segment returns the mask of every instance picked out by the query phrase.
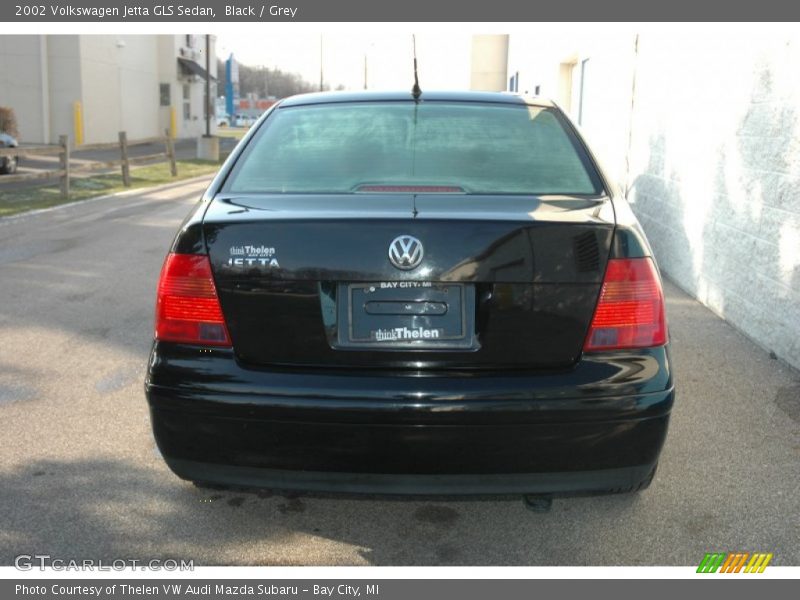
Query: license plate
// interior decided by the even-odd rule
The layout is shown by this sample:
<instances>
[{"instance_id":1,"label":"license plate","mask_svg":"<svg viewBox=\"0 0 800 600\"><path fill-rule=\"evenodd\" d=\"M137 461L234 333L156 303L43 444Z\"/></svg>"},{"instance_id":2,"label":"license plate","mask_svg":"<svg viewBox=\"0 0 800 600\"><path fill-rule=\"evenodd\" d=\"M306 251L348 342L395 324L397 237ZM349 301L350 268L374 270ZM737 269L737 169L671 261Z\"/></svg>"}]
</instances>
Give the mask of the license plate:
<instances>
[{"instance_id":1,"label":"license plate","mask_svg":"<svg viewBox=\"0 0 800 600\"><path fill-rule=\"evenodd\" d=\"M339 331L338 342L343 347L469 349L474 346L474 286L456 283L413 282L385 282L341 284L337 293Z\"/></svg>"}]
</instances>

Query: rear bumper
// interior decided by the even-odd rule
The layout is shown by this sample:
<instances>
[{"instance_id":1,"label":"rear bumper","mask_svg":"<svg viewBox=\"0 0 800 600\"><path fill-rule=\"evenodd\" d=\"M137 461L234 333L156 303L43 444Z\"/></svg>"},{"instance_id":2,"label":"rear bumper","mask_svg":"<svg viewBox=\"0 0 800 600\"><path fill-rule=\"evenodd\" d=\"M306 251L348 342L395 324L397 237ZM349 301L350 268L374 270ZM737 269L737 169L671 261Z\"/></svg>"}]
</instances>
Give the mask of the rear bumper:
<instances>
[{"instance_id":1,"label":"rear bumper","mask_svg":"<svg viewBox=\"0 0 800 600\"><path fill-rule=\"evenodd\" d=\"M199 351L195 348L161 344L154 347L146 389L156 441L169 467L182 478L213 483L300 490L416 494L557 493L595 492L631 489L647 478L656 463L665 438L674 395L665 347L603 360L599 355L569 373L551 375L420 376L391 374L352 374L251 370L240 367L228 350Z\"/></svg>"},{"instance_id":2,"label":"rear bumper","mask_svg":"<svg viewBox=\"0 0 800 600\"><path fill-rule=\"evenodd\" d=\"M564 493L613 491L635 488L655 466L667 429L668 417L589 423L533 424L484 427L475 426L349 425L339 423L273 420L268 418L244 419L153 409L151 415L158 445L168 465L178 476L190 480L221 484L297 490L413 494Z\"/></svg>"},{"instance_id":3,"label":"rear bumper","mask_svg":"<svg viewBox=\"0 0 800 600\"><path fill-rule=\"evenodd\" d=\"M539 494L558 495L597 493L632 490L648 479L655 465L588 471L577 471L550 473L442 475L353 473L314 471L296 471L225 465L167 458L167 463L173 472L185 479L224 485L312 492L358 493L396 495L489 495L516 494L535 495Z\"/></svg>"}]
</instances>

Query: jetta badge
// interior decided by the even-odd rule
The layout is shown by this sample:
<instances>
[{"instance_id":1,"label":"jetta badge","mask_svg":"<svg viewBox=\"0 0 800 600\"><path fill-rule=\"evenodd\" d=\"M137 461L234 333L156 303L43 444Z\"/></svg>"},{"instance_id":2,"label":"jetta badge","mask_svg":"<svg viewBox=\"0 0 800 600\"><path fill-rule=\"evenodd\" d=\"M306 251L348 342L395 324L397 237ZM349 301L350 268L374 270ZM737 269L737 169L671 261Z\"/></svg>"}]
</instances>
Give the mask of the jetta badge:
<instances>
[{"instance_id":1,"label":"jetta badge","mask_svg":"<svg viewBox=\"0 0 800 600\"><path fill-rule=\"evenodd\" d=\"M397 268L403 270L409 270L413 269L419 265L423 259L424 253L423 245L417 238L407 235L401 235L394 239L389 246L389 258L392 264Z\"/></svg>"}]
</instances>

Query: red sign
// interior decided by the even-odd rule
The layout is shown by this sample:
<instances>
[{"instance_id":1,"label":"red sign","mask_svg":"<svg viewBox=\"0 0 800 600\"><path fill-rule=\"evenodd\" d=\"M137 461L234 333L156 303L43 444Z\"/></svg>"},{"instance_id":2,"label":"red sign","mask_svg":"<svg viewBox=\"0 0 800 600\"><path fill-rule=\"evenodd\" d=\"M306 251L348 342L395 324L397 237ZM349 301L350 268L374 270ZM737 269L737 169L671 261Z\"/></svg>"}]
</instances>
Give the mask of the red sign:
<instances>
[{"instance_id":1,"label":"red sign","mask_svg":"<svg viewBox=\"0 0 800 600\"><path fill-rule=\"evenodd\" d=\"M253 102L248 99L239 99L239 108L243 110L248 110L254 108L261 110L265 110L272 106L276 102L273 100L264 100L260 99Z\"/></svg>"}]
</instances>

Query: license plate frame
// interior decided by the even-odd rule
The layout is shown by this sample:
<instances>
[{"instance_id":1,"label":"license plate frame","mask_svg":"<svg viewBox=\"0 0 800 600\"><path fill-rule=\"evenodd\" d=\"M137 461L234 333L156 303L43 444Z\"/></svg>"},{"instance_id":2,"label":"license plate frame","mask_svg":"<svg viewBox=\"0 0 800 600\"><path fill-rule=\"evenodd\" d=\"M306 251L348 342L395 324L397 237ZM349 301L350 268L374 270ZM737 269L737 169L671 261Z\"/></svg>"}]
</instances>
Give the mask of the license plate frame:
<instances>
[{"instance_id":1,"label":"license plate frame","mask_svg":"<svg viewBox=\"0 0 800 600\"><path fill-rule=\"evenodd\" d=\"M472 284L439 282L394 281L389 282L342 283L338 285L337 294L338 331L337 346L344 349L417 350L476 350L475 321L475 290Z\"/></svg>"}]
</instances>

